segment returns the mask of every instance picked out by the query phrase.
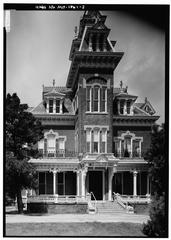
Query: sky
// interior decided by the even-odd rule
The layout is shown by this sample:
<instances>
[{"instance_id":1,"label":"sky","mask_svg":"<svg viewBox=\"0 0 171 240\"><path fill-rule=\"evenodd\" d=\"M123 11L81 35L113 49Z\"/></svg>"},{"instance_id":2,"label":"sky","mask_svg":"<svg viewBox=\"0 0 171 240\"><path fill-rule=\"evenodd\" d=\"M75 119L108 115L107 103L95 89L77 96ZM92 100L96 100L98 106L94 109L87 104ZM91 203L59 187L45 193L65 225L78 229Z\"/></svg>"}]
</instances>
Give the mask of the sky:
<instances>
[{"instance_id":1,"label":"sky","mask_svg":"<svg viewBox=\"0 0 171 240\"><path fill-rule=\"evenodd\" d=\"M65 86L70 66L69 55L72 41L74 37L74 30L75 26L79 26L80 17L83 15L83 11L18 11L12 10L11 14L10 31L7 35L7 40L6 44L7 48L7 78L6 82L7 92L12 93L16 92L22 103L26 103L31 107L38 105L42 99L42 85L51 86L54 78L57 86ZM156 114L161 116L158 123L164 122L165 74L165 35L162 29L157 27L149 22L121 11L100 11L102 14L107 15L106 26L111 29L109 36L110 40L117 40L115 50L119 52L124 52L124 55L114 72L114 87L119 87L119 81L123 81L124 86L128 86L128 93L138 96L137 102L143 102L146 96L156 111Z\"/></svg>"}]
</instances>

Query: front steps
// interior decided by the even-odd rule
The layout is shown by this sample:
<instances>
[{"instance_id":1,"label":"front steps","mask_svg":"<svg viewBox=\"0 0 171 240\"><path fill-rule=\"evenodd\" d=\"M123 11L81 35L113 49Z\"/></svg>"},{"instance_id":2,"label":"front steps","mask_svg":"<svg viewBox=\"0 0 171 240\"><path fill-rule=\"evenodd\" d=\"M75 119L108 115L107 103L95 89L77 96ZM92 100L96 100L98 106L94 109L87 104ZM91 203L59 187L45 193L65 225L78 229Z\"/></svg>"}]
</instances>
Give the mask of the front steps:
<instances>
[{"instance_id":1,"label":"front steps","mask_svg":"<svg viewBox=\"0 0 171 240\"><path fill-rule=\"evenodd\" d=\"M126 213L126 210L122 207L115 201L97 201L96 208L97 208L97 212L95 213L104 214L121 214Z\"/></svg>"}]
</instances>

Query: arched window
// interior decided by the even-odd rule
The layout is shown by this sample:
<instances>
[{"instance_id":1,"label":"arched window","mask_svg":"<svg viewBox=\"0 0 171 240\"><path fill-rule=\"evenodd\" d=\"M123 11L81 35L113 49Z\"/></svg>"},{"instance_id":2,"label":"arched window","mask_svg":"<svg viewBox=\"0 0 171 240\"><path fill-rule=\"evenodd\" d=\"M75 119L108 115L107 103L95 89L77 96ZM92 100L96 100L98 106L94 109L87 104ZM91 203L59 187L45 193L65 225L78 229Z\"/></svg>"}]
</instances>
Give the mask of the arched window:
<instances>
[{"instance_id":1,"label":"arched window","mask_svg":"<svg viewBox=\"0 0 171 240\"><path fill-rule=\"evenodd\" d=\"M95 86L93 90L94 90L93 93L93 111L95 112L99 112L99 104L100 90L99 86Z\"/></svg>"}]
</instances>

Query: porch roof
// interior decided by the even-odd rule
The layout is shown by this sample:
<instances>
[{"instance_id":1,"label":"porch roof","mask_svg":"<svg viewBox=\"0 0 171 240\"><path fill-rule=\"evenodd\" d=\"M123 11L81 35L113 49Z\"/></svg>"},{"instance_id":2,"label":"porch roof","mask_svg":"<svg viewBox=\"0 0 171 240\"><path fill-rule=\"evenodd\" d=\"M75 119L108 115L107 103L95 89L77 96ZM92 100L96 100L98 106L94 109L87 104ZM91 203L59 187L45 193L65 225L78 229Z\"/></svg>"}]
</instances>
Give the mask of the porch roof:
<instances>
[{"instance_id":1,"label":"porch roof","mask_svg":"<svg viewBox=\"0 0 171 240\"><path fill-rule=\"evenodd\" d=\"M79 164L79 159L77 158L39 158L35 159L31 159L30 158L29 163L38 164L71 164L75 165Z\"/></svg>"}]
</instances>

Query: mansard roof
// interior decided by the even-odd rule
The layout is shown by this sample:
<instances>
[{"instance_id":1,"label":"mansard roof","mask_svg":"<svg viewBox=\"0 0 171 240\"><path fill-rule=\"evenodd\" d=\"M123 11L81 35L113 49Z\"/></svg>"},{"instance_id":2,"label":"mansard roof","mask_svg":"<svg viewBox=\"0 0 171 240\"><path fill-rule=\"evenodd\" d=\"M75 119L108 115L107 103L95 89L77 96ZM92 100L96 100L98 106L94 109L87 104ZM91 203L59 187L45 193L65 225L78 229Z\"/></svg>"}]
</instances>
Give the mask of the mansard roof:
<instances>
[{"instance_id":1,"label":"mansard roof","mask_svg":"<svg viewBox=\"0 0 171 240\"><path fill-rule=\"evenodd\" d=\"M44 104L44 101L43 101L40 103L35 107L30 108L27 110L33 114L49 114L46 111ZM65 115L66 114L72 114L72 115L74 114L74 110L73 109L71 100L69 98L65 98L64 101L64 107L66 112L62 113Z\"/></svg>"},{"instance_id":2,"label":"mansard roof","mask_svg":"<svg viewBox=\"0 0 171 240\"><path fill-rule=\"evenodd\" d=\"M43 88L43 92L46 93L51 92L54 88L56 92L61 93L71 92L72 91L71 88L68 88L64 86L55 86L57 87L49 86L44 86Z\"/></svg>"}]
</instances>

